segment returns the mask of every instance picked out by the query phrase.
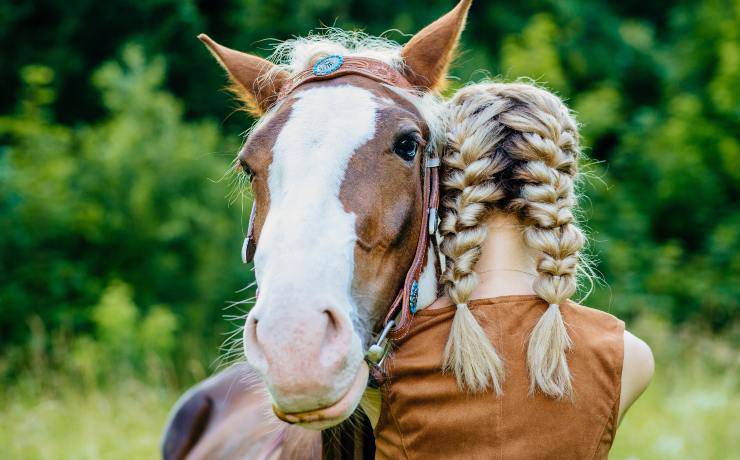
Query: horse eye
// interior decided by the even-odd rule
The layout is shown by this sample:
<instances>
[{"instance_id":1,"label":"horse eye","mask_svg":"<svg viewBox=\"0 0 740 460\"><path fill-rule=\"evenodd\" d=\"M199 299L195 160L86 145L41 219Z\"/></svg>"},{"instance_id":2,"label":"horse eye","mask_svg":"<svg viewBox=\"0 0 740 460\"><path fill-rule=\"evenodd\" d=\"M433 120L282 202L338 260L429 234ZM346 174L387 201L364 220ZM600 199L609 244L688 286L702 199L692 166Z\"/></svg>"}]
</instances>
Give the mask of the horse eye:
<instances>
[{"instance_id":1,"label":"horse eye","mask_svg":"<svg viewBox=\"0 0 740 460\"><path fill-rule=\"evenodd\" d=\"M410 161L413 160L418 150L419 142L417 138L413 135L405 135L397 140L394 145L393 148L394 153L406 161Z\"/></svg>"},{"instance_id":2,"label":"horse eye","mask_svg":"<svg viewBox=\"0 0 740 460\"><path fill-rule=\"evenodd\" d=\"M244 173L247 177L250 182L253 180L254 176L254 172L248 167L246 168L244 168Z\"/></svg>"},{"instance_id":3,"label":"horse eye","mask_svg":"<svg viewBox=\"0 0 740 460\"><path fill-rule=\"evenodd\" d=\"M247 163L244 161L240 161L239 164L239 168L242 172L248 179L251 182L254 176L254 173Z\"/></svg>"}]
</instances>

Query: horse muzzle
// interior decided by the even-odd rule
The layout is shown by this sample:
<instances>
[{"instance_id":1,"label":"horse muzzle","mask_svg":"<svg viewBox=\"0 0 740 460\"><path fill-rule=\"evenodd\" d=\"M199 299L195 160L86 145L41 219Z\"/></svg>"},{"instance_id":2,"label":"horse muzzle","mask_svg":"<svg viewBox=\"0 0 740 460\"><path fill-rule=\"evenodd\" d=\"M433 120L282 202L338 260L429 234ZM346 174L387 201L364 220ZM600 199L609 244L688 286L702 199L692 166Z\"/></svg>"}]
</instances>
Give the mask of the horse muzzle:
<instances>
[{"instance_id":1,"label":"horse muzzle","mask_svg":"<svg viewBox=\"0 0 740 460\"><path fill-rule=\"evenodd\" d=\"M345 416L344 411L353 411L364 389L368 372L363 360L360 338L355 332L348 314L341 310L330 308L311 308L305 304L291 308L272 308L266 310L257 305L249 314L244 332L244 340L247 359L261 375L273 400L276 414L288 423L304 423L329 422Z\"/></svg>"},{"instance_id":2,"label":"horse muzzle","mask_svg":"<svg viewBox=\"0 0 740 460\"><path fill-rule=\"evenodd\" d=\"M352 415L359 404L367 384L369 372L367 364L363 362L351 386L343 396L337 401L329 406L304 412L288 413L281 410L278 406L273 404L273 411L278 418L287 423L296 424L305 428L317 430L322 430L340 423Z\"/></svg>"}]
</instances>

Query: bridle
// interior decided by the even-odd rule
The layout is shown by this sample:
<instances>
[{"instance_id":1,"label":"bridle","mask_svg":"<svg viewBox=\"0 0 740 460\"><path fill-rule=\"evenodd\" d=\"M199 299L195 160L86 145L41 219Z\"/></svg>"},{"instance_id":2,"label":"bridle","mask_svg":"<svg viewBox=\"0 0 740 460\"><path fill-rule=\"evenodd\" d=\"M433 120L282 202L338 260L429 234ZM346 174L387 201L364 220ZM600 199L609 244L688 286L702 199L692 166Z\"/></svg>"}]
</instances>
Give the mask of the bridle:
<instances>
[{"instance_id":1,"label":"bridle","mask_svg":"<svg viewBox=\"0 0 740 460\"><path fill-rule=\"evenodd\" d=\"M430 239L436 250L437 213L439 201L439 173L440 159L435 156L434 147L430 141L425 148L422 163L423 214L420 233L413 261L407 272L402 286L390 306L381 324L381 331L367 352L365 358L371 369L371 375L377 376L383 361L390 349L390 340L400 340L408 333L413 316L417 308L419 281L427 261L427 250ZM274 103L282 100L300 86L307 83L332 79L346 75L360 75L391 86L409 89L414 88L403 75L388 64L375 59L359 57L346 57L338 55L329 55L318 60L312 67L297 74L284 83ZM242 249L242 258L244 263L252 262L258 243L254 236L254 221L257 207L253 205L249 221L248 231Z\"/></svg>"}]
</instances>

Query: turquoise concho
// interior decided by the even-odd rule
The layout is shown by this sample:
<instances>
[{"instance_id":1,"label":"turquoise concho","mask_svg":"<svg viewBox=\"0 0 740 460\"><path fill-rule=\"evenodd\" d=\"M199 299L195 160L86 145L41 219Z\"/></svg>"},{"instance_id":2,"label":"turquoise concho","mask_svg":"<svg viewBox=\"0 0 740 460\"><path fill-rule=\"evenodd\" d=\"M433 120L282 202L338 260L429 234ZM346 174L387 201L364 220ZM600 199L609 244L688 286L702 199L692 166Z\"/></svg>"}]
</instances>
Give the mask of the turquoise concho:
<instances>
[{"instance_id":1,"label":"turquoise concho","mask_svg":"<svg viewBox=\"0 0 740 460\"><path fill-rule=\"evenodd\" d=\"M312 71L314 75L319 76L324 76L332 73L339 69L342 65L344 61L343 57L340 55L330 55L321 59L314 64Z\"/></svg>"},{"instance_id":2,"label":"turquoise concho","mask_svg":"<svg viewBox=\"0 0 740 460\"><path fill-rule=\"evenodd\" d=\"M415 314L417 309L418 295L418 283L415 279L412 284L410 295L409 304L411 314Z\"/></svg>"}]
</instances>

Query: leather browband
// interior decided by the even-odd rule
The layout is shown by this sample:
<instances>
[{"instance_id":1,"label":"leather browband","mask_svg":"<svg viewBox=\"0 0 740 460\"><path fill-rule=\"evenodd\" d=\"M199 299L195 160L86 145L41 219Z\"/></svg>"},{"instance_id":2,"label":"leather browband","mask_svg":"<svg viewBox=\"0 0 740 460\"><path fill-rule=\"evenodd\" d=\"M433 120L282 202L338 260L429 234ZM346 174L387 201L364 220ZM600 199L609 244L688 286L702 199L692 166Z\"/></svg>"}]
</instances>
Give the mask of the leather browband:
<instances>
[{"instance_id":1,"label":"leather browband","mask_svg":"<svg viewBox=\"0 0 740 460\"><path fill-rule=\"evenodd\" d=\"M300 86L306 83L332 79L347 75L360 75L393 86L408 89L414 88L403 75L391 66L382 61L370 58L356 57L341 57L338 67L333 71L325 73L317 73L315 65L311 68L305 70L298 73L292 77L282 86L277 98L276 102L286 97ZM335 57L336 56L328 56L316 61L320 62L324 59Z\"/></svg>"},{"instance_id":2,"label":"leather browband","mask_svg":"<svg viewBox=\"0 0 740 460\"><path fill-rule=\"evenodd\" d=\"M427 249L430 239L436 232L437 209L439 202L439 161L432 148L426 148L422 160L422 180L423 214L420 233L413 261L404 279L403 285L391 305L381 326L387 325L392 320L396 325L388 332L388 337L392 340L402 339L409 331L418 292L418 283L427 261ZM391 86L407 89L413 89L413 85L399 72L390 65L376 59L330 55L318 60L314 66L295 75L284 84L279 93L275 103L285 98L302 85L311 82L328 80L347 75L360 75ZM245 264L252 260L256 247L253 231L255 208L253 204L244 251ZM316 68L324 61L328 61L328 68ZM430 225L430 218L434 220Z\"/></svg>"}]
</instances>

